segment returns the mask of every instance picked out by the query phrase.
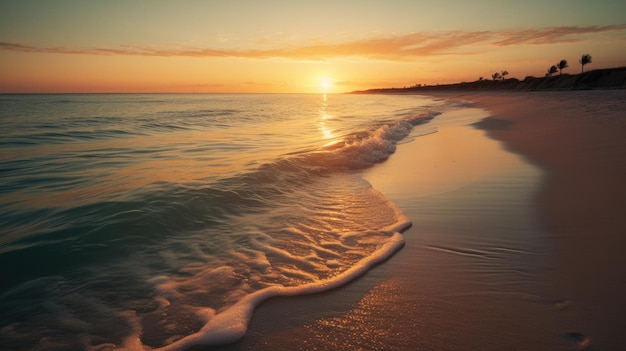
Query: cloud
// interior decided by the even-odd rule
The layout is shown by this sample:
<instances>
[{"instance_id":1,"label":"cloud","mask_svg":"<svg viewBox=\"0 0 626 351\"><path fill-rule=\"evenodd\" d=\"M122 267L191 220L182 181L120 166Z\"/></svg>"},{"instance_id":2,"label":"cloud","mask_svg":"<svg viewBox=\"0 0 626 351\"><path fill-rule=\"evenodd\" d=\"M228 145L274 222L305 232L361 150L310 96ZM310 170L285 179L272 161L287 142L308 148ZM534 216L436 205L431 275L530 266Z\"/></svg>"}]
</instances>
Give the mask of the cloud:
<instances>
[{"instance_id":1,"label":"cloud","mask_svg":"<svg viewBox=\"0 0 626 351\"><path fill-rule=\"evenodd\" d=\"M278 58L301 60L325 60L343 57L361 57L385 60L402 61L426 56L476 53L478 47L503 47L517 45L542 45L577 42L584 40L589 35L622 31L626 30L626 24L620 25L594 26L581 27L571 26L499 31L452 31L422 32L336 43L318 43L267 49L224 49L193 47L169 49L135 46L122 46L114 48L92 48L44 47L12 42L0 42L0 51L13 51L35 53L98 55L111 55L173 57L221 58L226 57L259 59Z\"/></svg>"},{"instance_id":2,"label":"cloud","mask_svg":"<svg viewBox=\"0 0 626 351\"><path fill-rule=\"evenodd\" d=\"M532 29L504 32L499 33L501 38L491 43L496 46L523 45L543 45L559 43L568 43L581 41L585 35L622 31L626 29L626 25L609 25L607 26L596 26L582 27L568 26L539 29Z\"/></svg>"}]
</instances>

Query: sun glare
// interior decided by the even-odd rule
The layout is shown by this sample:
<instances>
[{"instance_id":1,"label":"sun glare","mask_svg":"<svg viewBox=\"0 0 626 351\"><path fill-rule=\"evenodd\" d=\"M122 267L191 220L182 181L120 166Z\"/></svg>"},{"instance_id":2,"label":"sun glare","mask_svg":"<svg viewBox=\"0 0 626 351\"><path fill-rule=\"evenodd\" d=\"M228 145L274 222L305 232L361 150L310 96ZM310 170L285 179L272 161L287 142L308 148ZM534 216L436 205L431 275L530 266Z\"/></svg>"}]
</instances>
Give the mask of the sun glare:
<instances>
[{"instance_id":1,"label":"sun glare","mask_svg":"<svg viewBox=\"0 0 626 351\"><path fill-rule=\"evenodd\" d=\"M334 86L333 81L331 78L326 77L322 77L320 80L320 87L323 93L326 93L330 91L333 87Z\"/></svg>"}]
</instances>

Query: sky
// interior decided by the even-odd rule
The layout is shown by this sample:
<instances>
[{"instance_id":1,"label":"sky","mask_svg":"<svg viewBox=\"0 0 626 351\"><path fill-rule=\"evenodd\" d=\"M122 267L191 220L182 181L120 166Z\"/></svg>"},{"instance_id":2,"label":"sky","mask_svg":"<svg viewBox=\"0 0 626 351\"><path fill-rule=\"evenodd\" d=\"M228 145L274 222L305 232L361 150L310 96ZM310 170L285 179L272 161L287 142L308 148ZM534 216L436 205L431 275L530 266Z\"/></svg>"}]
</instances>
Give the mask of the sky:
<instances>
[{"instance_id":1,"label":"sky","mask_svg":"<svg viewBox=\"0 0 626 351\"><path fill-rule=\"evenodd\" d=\"M593 60L584 70L626 66L626 0L440 0L330 1L158 0L0 0L0 93L175 92L332 93L374 88L411 86L417 84L442 84L491 78L492 73L507 70L510 77L543 76L549 67L565 58L569 64L564 73L580 73L578 60L584 54L592 54Z\"/></svg>"}]
</instances>

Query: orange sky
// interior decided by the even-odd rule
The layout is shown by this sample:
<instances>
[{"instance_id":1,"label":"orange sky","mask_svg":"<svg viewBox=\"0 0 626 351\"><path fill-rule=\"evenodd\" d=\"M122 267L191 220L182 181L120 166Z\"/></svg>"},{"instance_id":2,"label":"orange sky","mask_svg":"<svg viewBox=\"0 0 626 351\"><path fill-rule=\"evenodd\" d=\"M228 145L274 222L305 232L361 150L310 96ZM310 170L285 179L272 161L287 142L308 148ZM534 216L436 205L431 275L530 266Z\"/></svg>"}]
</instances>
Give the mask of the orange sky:
<instances>
[{"instance_id":1,"label":"orange sky","mask_svg":"<svg viewBox=\"0 0 626 351\"><path fill-rule=\"evenodd\" d=\"M626 1L531 0L523 1L367 1L318 1L314 3L273 1L109 1L97 2L75 1L0 1L0 92L321 92L342 92L360 89L471 81L501 70L510 72L509 77L542 76L551 65L564 58L570 63L565 73L580 73L578 60L582 54L590 53L594 60L586 69L626 66Z\"/></svg>"}]
</instances>

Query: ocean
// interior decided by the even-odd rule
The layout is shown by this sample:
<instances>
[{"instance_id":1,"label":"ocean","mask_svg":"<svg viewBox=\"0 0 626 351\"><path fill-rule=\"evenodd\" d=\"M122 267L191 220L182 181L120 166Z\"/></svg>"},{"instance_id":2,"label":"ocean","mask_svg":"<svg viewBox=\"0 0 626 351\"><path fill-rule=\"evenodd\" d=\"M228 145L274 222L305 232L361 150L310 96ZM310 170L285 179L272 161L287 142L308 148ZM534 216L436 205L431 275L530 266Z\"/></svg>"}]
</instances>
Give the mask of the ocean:
<instances>
[{"instance_id":1,"label":"ocean","mask_svg":"<svg viewBox=\"0 0 626 351\"><path fill-rule=\"evenodd\" d=\"M196 345L224 344L242 337L256 305L273 296L290 296L320 292L348 283L401 248L404 242L401 232L412 224L399 208L362 178L360 173L393 155L398 144L438 131L432 120L452 103L417 95L267 94L37 94L0 96L0 345L6 350L83 350L144 349L183 350Z\"/></svg>"}]
</instances>

